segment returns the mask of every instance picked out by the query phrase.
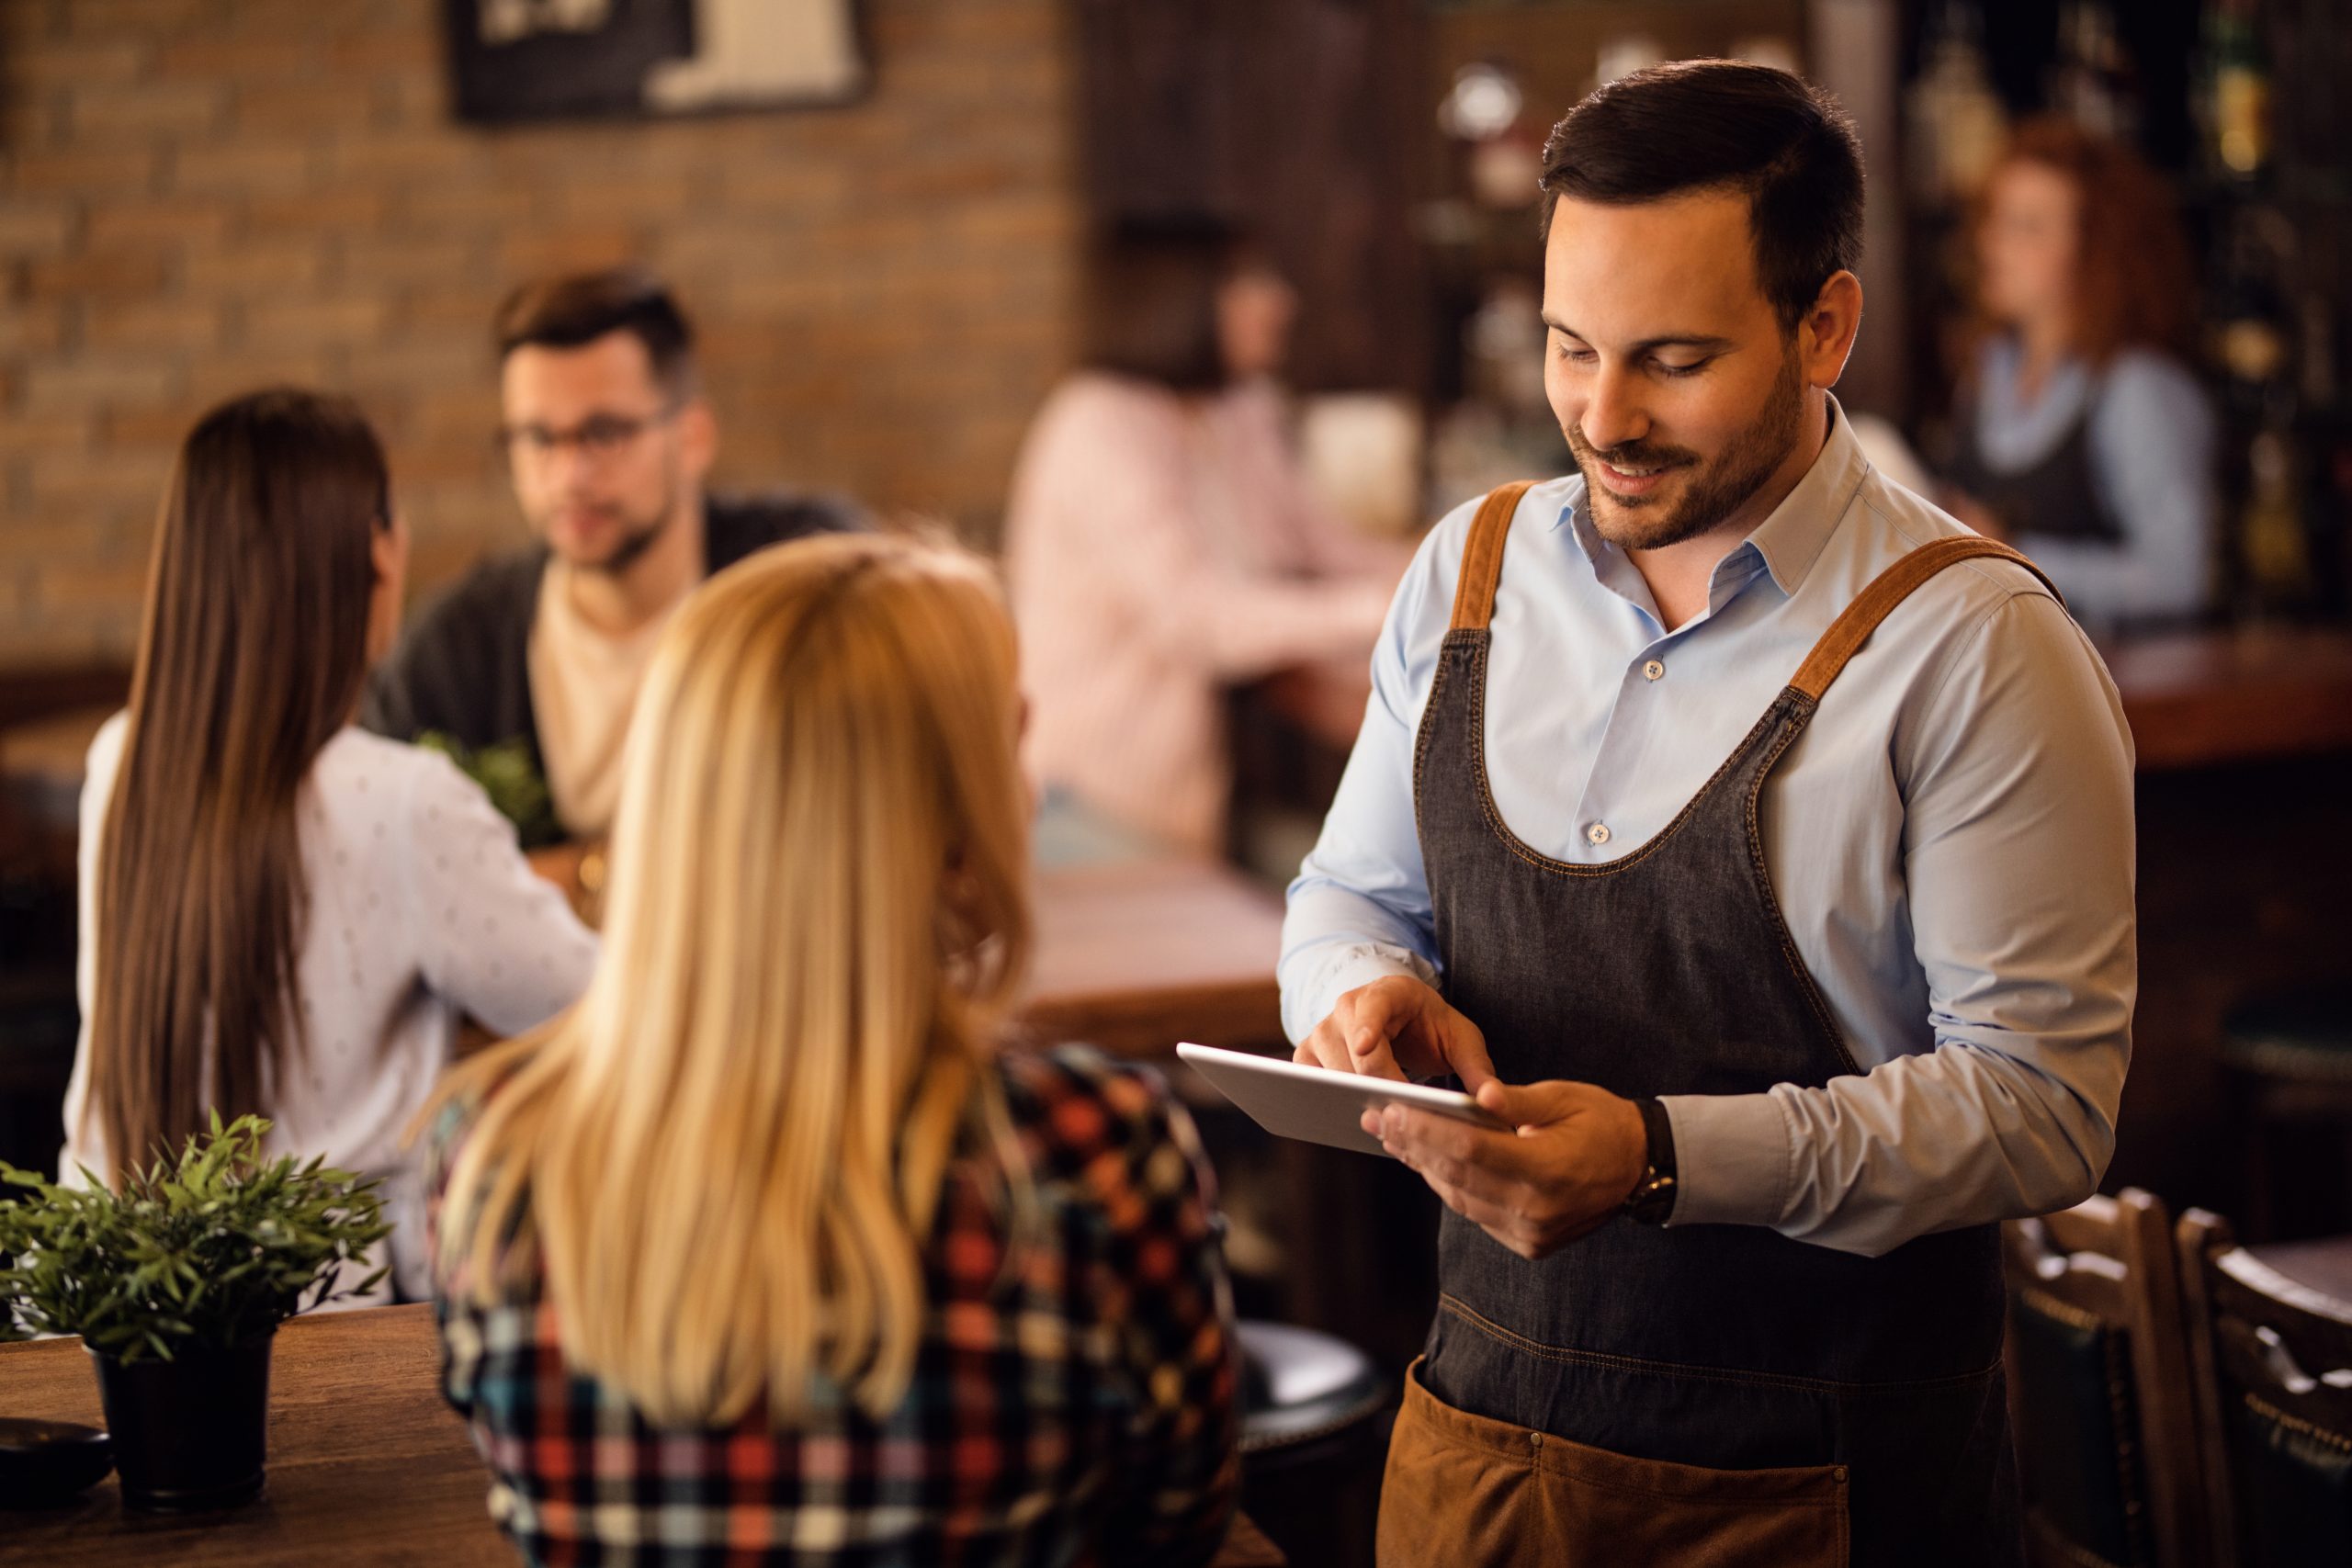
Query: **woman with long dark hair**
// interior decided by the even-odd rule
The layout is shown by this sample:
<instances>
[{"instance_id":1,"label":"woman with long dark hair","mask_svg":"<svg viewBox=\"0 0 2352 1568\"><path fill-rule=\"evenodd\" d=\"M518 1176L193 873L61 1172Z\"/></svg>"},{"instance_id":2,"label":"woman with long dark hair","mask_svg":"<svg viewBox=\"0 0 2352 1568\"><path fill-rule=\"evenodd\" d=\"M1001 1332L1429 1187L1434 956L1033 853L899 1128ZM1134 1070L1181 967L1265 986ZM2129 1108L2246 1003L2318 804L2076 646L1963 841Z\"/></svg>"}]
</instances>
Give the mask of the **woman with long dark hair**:
<instances>
[{"instance_id":1,"label":"woman with long dark hair","mask_svg":"<svg viewBox=\"0 0 2352 1568\"><path fill-rule=\"evenodd\" d=\"M354 728L365 671L396 630L407 547L380 443L355 406L341 398L276 389L232 400L203 416L183 444L162 508L130 702L93 741L81 807L80 1045L66 1100L64 1166L108 1181L203 1127L211 1111L270 1116L271 1145L391 1178L392 1258L409 1285L422 1286L414 1194L403 1173L399 1137L447 1062L460 1011L507 1032L536 1025L584 988L596 947L555 891L531 875L508 826L446 759Z\"/></svg>"}]
</instances>

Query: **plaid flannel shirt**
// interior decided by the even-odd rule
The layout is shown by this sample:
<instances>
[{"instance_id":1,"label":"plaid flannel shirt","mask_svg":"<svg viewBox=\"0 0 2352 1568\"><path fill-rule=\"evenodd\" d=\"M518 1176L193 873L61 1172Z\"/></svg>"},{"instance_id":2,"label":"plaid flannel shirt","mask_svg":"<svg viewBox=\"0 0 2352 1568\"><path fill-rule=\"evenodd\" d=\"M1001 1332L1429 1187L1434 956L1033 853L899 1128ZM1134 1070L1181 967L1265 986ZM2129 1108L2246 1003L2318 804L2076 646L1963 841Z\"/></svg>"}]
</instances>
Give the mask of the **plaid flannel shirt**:
<instances>
[{"instance_id":1,"label":"plaid flannel shirt","mask_svg":"<svg viewBox=\"0 0 2352 1568\"><path fill-rule=\"evenodd\" d=\"M1040 1241L1007 1258L999 1178L969 1153L951 1166L925 1260L929 1316L910 1389L895 1411L876 1421L820 1375L804 1421L779 1431L759 1409L728 1429L667 1430L650 1426L619 1392L565 1365L555 1311L535 1280L485 1310L466 1301L462 1279L441 1303L445 1390L493 1472L490 1511L529 1562L551 1563L973 1565L1204 1563L1224 1540L1238 1489L1236 1357L1227 1286L1213 1226L1213 1181L1190 1119L1148 1070L1114 1065L1089 1049L1004 1057L999 1071L1037 1191ZM473 1115L458 1103L436 1125L430 1156L434 1198Z\"/></svg>"}]
</instances>

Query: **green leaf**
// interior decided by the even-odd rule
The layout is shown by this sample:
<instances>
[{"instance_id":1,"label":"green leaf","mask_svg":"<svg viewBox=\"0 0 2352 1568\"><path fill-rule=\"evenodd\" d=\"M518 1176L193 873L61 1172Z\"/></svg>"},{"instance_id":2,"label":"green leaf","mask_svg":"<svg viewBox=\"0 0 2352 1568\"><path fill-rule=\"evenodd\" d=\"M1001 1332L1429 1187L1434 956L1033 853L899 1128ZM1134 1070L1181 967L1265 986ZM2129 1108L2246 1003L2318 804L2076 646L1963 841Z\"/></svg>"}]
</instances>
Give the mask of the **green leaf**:
<instances>
[{"instance_id":1,"label":"green leaf","mask_svg":"<svg viewBox=\"0 0 2352 1568\"><path fill-rule=\"evenodd\" d=\"M0 1182L25 1194L0 1202L0 1338L19 1338L31 1332L77 1333L95 1348L129 1359L169 1355L181 1344L232 1345L298 1310L312 1287L325 1300L337 1264L361 1256L390 1231L382 1219L379 1181L327 1168L322 1159L261 1158L268 1122L247 1114L223 1125L216 1111L207 1117L208 1133L126 1176L119 1191L109 1190L85 1170L85 1187L66 1188L0 1163ZM364 1292L381 1280L381 1270L334 1299Z\"/></svg>"}]
</instances>

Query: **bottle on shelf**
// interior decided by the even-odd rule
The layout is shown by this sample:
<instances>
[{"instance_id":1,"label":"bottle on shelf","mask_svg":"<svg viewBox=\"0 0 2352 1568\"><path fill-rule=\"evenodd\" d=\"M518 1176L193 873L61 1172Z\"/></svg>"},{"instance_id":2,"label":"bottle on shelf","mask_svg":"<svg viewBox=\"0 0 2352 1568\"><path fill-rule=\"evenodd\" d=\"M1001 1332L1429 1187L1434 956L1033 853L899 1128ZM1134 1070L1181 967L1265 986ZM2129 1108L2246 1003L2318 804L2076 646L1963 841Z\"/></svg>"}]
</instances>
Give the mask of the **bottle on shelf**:
<instances>
[{"instance_id":1,"label":"bottle on shelf","mask_svg":"<svg viewBox=\"0 0 2352 1568\"><path fill-rule=\"evenodd\" d=\"M2223 398L2234 416L2246 423L2264 421L2282 399L2292 400L2295 332L2278 279L2287 272L2294 248L2293 230L2282 212L2258 202L2235 202L2221 212L2207 304L2208 352L2222 378Z\"/></svg>"},{"instance_id":2,"label":"bottle on shelf","mask_svg":"<svg viewBox=\"0 0 2352 1568\"><path fill-rule=\"evenodd\" d=\"M2244 613L2256 620L2308 608L2316 593L2310 530L2303 504L2300 451L2290 423L2283 417L2256 432L2246 450L2248 489L2236 530Z\"/></svg>"},{"instance_id":3,"label":"bottle on shelf","mask_svg":"<svg viewBox=\"0 0 2352 1568\"><path fill-rule=\"evenodd\" d=\"M1947 0L1928 31L1922 70L1906 95L1905 109L1913 185L1930 203L1950 206L1965 201L1979 189L2001 152L2007 135L2007 114L1993 86L1984 46L1982 17L1971 0Z\"/></svg>"},{"instance_id":4,"label":"bottle on shelf","mask_svg":"<svg viewBox=\"0 0 2352 1568\"><path fill-rule=\"evenodd\" d=\"M2258 25L2256 0L2224 0L2209 15L2204 51L2206 73L2202 106L2208 163L2225 179L2252 182L2266 175L2273 160L2272 73Z\"/></svg>"},{"instance_id":5,"label":"bottle on shelf","mask_svg":"<svg viewBox=\"0 0 2352 1568\"><path fill-rule=\"evenodd\" d=\"M2127 143L2136 141L2139 129L2140 93L2132 60L2119 35L2112 8L2103 0L2068 0L2060 12L2058 60L2052 69L2047 96L2053 107L2093 133Z\"/></svg>"}]
</instances>

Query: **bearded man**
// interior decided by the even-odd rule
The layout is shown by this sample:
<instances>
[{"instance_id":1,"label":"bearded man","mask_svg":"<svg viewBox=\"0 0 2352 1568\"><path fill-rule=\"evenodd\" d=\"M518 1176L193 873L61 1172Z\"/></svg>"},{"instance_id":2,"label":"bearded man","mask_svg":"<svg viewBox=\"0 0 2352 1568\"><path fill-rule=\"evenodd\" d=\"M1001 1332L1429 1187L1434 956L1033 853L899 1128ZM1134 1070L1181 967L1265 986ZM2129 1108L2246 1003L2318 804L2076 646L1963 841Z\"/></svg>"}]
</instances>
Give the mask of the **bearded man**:
<instances>
[{"instance_id":1,"label":"bearded man","mask_svg":"<svg viewBox=\"0 0 2352 1568\"><path fill-rule=\"evenodd\" d=\"M1826 95L1782 71L1716 60L1660 66L1600 88L1553 130L1544 164L1546 385L1577 472L1500 490L1439 524L1391 607L1363 730L1320 840L1291 890L1282 970L1285 1020L1303 1060L1357 1074L1458 1079L1498 1128L1388 1106L1364 1123L1443 1199L1440 1308L1393 1437L1379 1526L1384 1563L1996 1564L2022 1561L2003 1384L1998 1221L2069 1206L2095 1190L2112 1148L2136 980L2131 738L2101 660L2030 563L1872 472L1832 396L1861 321L1862 161L1850 121Z\"/></svg>"},{"instance_id":2,"label":"bearded man","mask_svg":"<svg viewBox=\"0 0 2352 1568\"><path fill-rule=\"evenodd\" d=\"M529 283L509 298L495 320L503 419L499 436L534 547L480 565L418 616L372 682L362 722L400 739L438 735L465 759L503 754L492 770L533 773L544 783L554 818L525 839L601 839L614 819L624 738L654 645L675 607L704 578L764 546L858 525L854 511L837 502L796 495L707 497L703 485L718 452L718 423L698 385L692 327L661 280L628 267Z\"/></svg>"}]
</instances>

